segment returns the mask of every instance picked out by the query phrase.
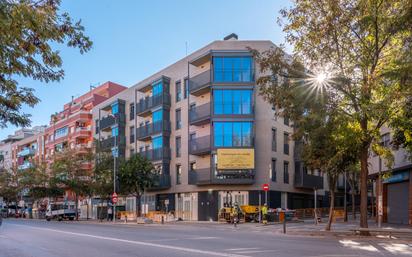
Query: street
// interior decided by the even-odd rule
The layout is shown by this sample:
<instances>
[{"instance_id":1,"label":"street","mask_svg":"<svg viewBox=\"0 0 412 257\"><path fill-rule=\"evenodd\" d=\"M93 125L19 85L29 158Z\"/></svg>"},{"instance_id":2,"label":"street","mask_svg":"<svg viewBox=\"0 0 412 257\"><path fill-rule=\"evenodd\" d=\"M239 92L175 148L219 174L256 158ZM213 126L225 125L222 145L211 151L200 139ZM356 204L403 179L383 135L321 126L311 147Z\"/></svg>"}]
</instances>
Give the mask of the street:
<instances>
[{"instance_id":1,"label":"street","mask_svg":"<svg viewBox=\"0 0 412 257\"><path fill-rule=\"evenodd\" d=\"M387 256L412 256L412 244L401 241L350 238L342 239L336 238L304 237L285 235L273 231L271 226L262 227L257 225L250 226L241 224L236 228L226 224L186 224L146 225L100 224L80 222L46 222L42 220L18 220L10 219L4 221L0 231L0 257L71 257L75 256L96 257L134 256L139 257L208 256L230 256L234 257L257 256Z\"/></svg>"}]
</instances>

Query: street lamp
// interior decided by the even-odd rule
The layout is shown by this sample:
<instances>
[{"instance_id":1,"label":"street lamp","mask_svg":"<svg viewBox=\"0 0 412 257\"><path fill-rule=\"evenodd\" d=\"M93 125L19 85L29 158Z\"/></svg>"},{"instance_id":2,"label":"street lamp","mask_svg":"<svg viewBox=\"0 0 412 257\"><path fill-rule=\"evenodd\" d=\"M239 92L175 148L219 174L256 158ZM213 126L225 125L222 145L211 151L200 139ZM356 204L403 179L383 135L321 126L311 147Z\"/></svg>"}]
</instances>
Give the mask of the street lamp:
<instances>
[{"instance_id":1,"label":"street lamp","mask_svg":"<svg viewBox=\"0 0 412 257\"><path fill-rule=\"evenodd\" d=\"M116 193L116 174L117 164L116 166L118 155L118 150L117 141L118 129L117 118L115 115L111 114L110 114L115 120L117 131L115 131L114 136L114 147L110 150L112 150L113 160L114 160L113 175L113 192ZM116 203L113 203L113 223L115 223L116 219Z\"/></svg>"}]
</instances>

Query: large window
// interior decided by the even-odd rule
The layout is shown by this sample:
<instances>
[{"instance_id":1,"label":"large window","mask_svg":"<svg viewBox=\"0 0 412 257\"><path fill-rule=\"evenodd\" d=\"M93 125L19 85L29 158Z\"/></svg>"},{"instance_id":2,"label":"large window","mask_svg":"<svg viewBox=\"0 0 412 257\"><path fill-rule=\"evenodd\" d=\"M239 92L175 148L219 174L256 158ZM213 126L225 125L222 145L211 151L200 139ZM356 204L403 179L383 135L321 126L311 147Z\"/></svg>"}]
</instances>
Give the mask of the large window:
<instances>
[{"instance_id":1,"label":"large window","mask_svg":"<svg viewBox=\"0 0 412 257\"><path fill-rule=\"evenodd\" d=\"M289 184L289 163L285 161L284 164L284 182L285 184Z\"/></svg>"},{"instance_id":2,"label":"large window","mask_svg":"<svg viewBox=\"0 0 412 257\"><path fill-rule=\"evenodd\" d=\"M130 120L134 120L135 114L135 108L134 103L131 103L130 106L130 113L129 111Z\"/></svg>"},{"instance_id":3,"label":"large window","mask_svg":"<svg viewBox=\"0 0 412 257\"><path fill-rule=\"evenodd\" d=\"M68 127L66 126L67 127L60 128L55 131L55 139L65 136L68 134Z\"/></svg>"},{"instance_id":4,"label":"large window","mask_svg":"<svg viewBox=\"0 0 412 257\"><path fill-rule=\"evenodd\" d=\"M181 137L179 136L180 137L176 137L176 157L181 157Z\"/></svg>"},{"instance_id":5,"label":"large window","mask_svg":"<svg viewBox=\"0 0 412 257\"><path fill-rule=\"evenodd\" d=\"M277 151L277 132L276 128L272 128L272 151Z\"/></svg>"},{"instance_id":6,"label":"large window","mask_svg":"<svg viewBox=\"0 0 412 257\"><path fill-rule=\"evenodd\" d=\"M129 142L132 143L134 143L135 139L135 128L134 126L130 126L130 138Z\"/></svg>"},{"instance_id":7,"label":"large window","mask_svg":"<svg viewBox=\"0 0 412 257\"><path fill-rule=\"evenodd\" d=\"M284 154L289 155L289 135L288 133L284 133Z\"/></svg>"},{"instance_id":8,"label":"large window","mask_svg":"<svg viewBox=\"0 0 412 257\"><path fill-rule=\"evenodd\" d=\"M271 168L271 180L274 182L276 182L277 178L276 161L276 159L272 159Z\"/></svg>"},{"instance_id":9,"label":"large window","mask_svg":"<svg viewBox=\"0 0 412 257\"><path fill-rule=\"evenodd\" d=\"M184 81L184 99L186 99L188 97L189 93L188 79L186 78Z\"/></svg>"},{"instance_id":10,"label":"large window","mask_svg":"<svg viewBox=\"0 0 412 257\"><path fill-rule=\"evenodd\" d=\"M111 105L111 112L113 115L118 113L119 111L119 107L118 103L115 103Z\"/></svg>"},{"instance_id":11,"label":"large window","mask_svg":"<svg viewBox=\"0 0 412 257\"><path fill-rule=\"evenodd\" d=\"M162 148L163 144L163 137L161 136L157 136L159 137L154 137L152 141L152 147L153 149L157 149Z\"/></svg>"},{"instance_id":12,"label":"large window","mask_svg":"<svg viewBox=\"0 0 412 257\"><path fill-rule=\"evenodd\" d=\"M249 82L253 81L252 57L248 56L246 57L214 57L214 63L213 61L214 69L214 82Z\"/></svg>"},{"instance_id":13,"label":"large window","mask_svg":"<svg viewBox=\"0 0 412 257\"><path fill-rule=\"evenodd\" d=\"M252 146L252 126L253 126L252 122L214 122L214 143L215 147L248 147Z\"/></svg>"},{"instance_id":14,"label":"large window","mask_svg":"<svg viewBox=\"0 0 412 257\"><path fill-rule=\"evenodd\" d=\"M175 85L176 103L177 102L178 102L182 100L182 95L181 82L179 81L177 81Z\"/></svg>"},{"instance_id":15,"label":"large window","mask_svg":"<svg viewBox=\"0 0 412 257\"><path fill-rule=\"evenodd\" d=\"M163 119L163 110L161 109L159 110L158 110L154 112L153 111L152 118L152 122L154 123L160 121L164 120Z\"/></svg>"},{"instance_id":16,"label":"large window","mask_svg":"<svg viewBox=\"0 0 412 257\"><path fill-rule=\"evenodd\" d=\"M116 125L116 127L112 127L112 136L115 137L113 136L118 136L119 134L119 129Z\"/></svg>"},{"instance_id":17,"label":"large window","mask_svg":"<svg viewBox=\"0 0 412 257\"><path fill-rule=\"evenodd\" d=\"M181 109L177 109L176 112L176 130L180 129L182 126L181 113Z\"/></svg>"},{"instance_id":18,"label":"large window","mask_svg":"<svg viewBox=\"0 0 412 257\"><path fill-rule=\"evenodd\" d=\"M154 83L153 88L152 95L154 96L159 95L161 94L163 90L162 83L163 82L159 82L155 84Z\"/></svg>"},{"instance_id":19,"label":"large window","mask_svg":"<svg viewBox=\"0 0 412 257\"><path fill-rule=\"evenodd\" d=\"M214 114L252 114L252 98L253 90L222 90L214 90Z\"/></svg>"},{"instance_id":20,"label":"large window","mask_svg":"<svg viewBox=\"0 0 412 257\"><path fill-rule=\"evenodd\" d=\"M176 167L176 184L181 184L182 169L180 164L177 164Z\"/></svg>"}]
</instances>

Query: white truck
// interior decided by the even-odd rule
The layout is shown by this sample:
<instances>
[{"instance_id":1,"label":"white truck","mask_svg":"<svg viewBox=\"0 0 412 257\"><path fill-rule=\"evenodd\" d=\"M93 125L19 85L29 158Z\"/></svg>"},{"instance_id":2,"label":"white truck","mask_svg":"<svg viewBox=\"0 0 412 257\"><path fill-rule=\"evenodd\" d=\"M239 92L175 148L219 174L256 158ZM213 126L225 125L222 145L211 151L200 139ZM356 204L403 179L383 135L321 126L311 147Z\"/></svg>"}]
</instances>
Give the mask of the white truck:
<instances>
[{"instance_id":1,"label":"white truck","mask_svg":"<svg viewBox=\"0 0 412 257\"><path fill-rule=\"evenodd\" d=\"M57 219L58 221L67 220L74 220L76 216L76 212L74 206L74 204L70 204L66 203L67 204L50 203L47 207L46 216L46 220L49 221L53 219Z\"/></svg>"}]
</instances>

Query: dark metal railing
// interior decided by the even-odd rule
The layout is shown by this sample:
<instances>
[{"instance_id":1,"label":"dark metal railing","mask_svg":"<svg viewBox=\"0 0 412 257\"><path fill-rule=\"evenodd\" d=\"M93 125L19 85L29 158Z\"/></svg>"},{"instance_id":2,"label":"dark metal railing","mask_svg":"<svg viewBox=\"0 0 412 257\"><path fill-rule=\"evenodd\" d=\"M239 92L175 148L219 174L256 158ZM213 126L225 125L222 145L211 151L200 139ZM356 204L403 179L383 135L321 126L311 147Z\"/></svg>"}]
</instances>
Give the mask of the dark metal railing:
<instances>
[{"instance_id":1,"label":"dark metal railing","mask_svg":"<svg viewBox=\"0 0 412 257\"><path fill-rule=\"evenodd\" d=\"M201 121L205 120L210 119L211 115L211 103L207 103L202 105L193 107L189 110L189 115L190 123L192 124Z\"/></svg>"},{"instance_id":2,"label":"dark metal railing","mask_svg":"<svg viewBox=\"0 0 412 257\"><path fill-rule=\"evenodd\" d=\"M171 126L170 121L163 120L161 121L156 121L158 122L148 124L137 128L136 134L136 138L139 140L140 139L147 138L155 134L161 133L164 132L170 132L171 128Z\"/></svg>"},{"instance_id":3,"label":"dark metal railing","mask_svg":"<svg viewBox=\"0 0 412 257\"><path fill-rule=\"evenodd\" d=\"M158 106L161 105L165 105L170 106L171 101L170 94L166 93L162 93L162 94L157 95L144 98L139 101L136 106L136 114L138 115L146 112L153 108Z\"/></svg>"},{"instance_id":4,"label":"dark metal railing","mask_svg":"<svg viewBox=\"0 0 412 257\"><path fill-rule=\"evenodd\" d=\"M212 71L208 70L204 72L191 78L190 79L190 85L189 87L190 93L194 92L205 87L211 83L211 72Z\"/></svg>"},{"instance_id":5,"label":"dark metal railing","mask_svg":"<svg viewBox=\"0 0 412 257\"><path fill-rule=\"evenodd\" d=\"M210 153L211 147L211 141L210 143L211 138L210 135L206 135L208 136L198 137L200 138L195 138L189 141L189 153L193 155L198 155Z\"/></svg>"}]
</instances>

